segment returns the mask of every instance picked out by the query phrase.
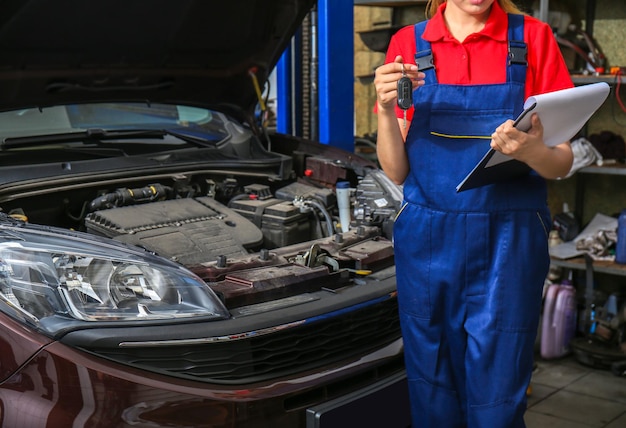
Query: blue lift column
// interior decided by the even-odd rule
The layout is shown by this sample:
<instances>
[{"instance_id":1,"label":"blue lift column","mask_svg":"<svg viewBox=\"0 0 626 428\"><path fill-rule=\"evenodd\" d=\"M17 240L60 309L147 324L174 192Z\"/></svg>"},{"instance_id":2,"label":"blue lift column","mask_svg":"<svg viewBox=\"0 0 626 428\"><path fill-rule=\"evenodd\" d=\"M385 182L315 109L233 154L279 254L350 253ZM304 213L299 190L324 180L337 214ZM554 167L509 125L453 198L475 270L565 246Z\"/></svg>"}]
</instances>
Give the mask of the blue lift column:
<instances>
[{"instance_id":1,"label":"blue lift column","mask_svg":"<svg viewBox=\"0 0 626 428\"><path fill-rule=\"evenodd\" d=\"M318 0L317 9L317 36L316 41L318 66L317 99L318 112L317 123L319 128L317 133L319 141L354 152L354 35L353 0ZM277 131L298 135L301 117L297 113L302 111L296 95L300 94L301 74L297 68L299 52L293 46L298 44L293 44L283 55L277 67Z\"/></svg>"},{"instance_id":2,"label":"blue lift column","mask_svg":"<svg viewBox=\"0 0 626 428\"><path fill-rule=\"evenodd\" d=\"M318 0L318 34L319 46L318 50L319 66L319 138L321 142L342 148L354 152L354 13L354 0Z\"/></svg>"},{"instance_id":3,"label":"blue lift column","mask_svg":"<svg viewBox=\"0 0 626 428\"><path fill-rule=\"evenodd\" d=\"M302 136L302 108L295 108L302 105L301 89L297 86L301 81L302 75L299 59L301 54L300 46L301 34L299 30L292 40L291 44L285 51L277 64L275 72L276 73L277 121L277 132L287 134L298 136Z\"/></svg>"}]
</instances>

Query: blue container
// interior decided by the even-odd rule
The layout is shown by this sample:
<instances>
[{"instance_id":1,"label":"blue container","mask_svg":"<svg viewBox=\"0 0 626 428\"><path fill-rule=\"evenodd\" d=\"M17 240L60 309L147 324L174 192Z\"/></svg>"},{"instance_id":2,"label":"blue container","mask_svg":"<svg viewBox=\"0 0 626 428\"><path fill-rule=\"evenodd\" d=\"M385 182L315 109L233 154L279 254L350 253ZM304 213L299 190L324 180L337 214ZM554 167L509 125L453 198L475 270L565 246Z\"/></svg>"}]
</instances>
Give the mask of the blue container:
<instances>
[{"instance_id":1,"label":"blue container","mask_svg":"<svg viewBox=\"0 0 626 428\"><path fill-rule=\"evenodd\" d=\"M626 210L623 210L620 214L618 219L617 234L617 239L615 255L615 262L621 264L626 264Z\"/></svg>"}]
</instances>

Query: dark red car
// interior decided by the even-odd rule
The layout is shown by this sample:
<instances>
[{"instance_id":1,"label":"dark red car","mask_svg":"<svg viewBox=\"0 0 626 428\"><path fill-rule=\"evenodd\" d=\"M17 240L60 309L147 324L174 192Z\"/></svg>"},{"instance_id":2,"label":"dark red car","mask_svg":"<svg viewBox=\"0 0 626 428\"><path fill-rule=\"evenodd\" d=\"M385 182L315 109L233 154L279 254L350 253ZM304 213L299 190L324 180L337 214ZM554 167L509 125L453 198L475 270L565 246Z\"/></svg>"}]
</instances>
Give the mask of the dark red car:
<instances>
[{"instance_id":1,"label":"dark red car","mask_svg":"<svg viewBox=\"0 0 626 428\"><path fill-rule=\"evenodd\" d=\"M391 229L402 199L401 191L371 162L335 148L271 131L257 113L258 93L296 30L315 3L311 0L232 0L224 2L193 0L6 0L0 4L0 426L9 428L70 427L405 427L409 425L401 334L398 319Z\"/></svg>"}]
</instances>

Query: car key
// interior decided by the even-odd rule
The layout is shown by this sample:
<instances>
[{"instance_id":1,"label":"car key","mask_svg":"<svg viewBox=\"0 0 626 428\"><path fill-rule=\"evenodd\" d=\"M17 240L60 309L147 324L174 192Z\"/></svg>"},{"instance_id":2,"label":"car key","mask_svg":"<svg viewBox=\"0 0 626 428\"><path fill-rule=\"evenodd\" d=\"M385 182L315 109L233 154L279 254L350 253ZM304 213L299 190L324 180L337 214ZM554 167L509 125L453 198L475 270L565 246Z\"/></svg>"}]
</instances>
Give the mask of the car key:
<instances>
[{"instance_id":1,"label":"car key","mask_svg":"<svg viewBox=\"0 0 626 428\"><path fill-rule=\"evenodd\" d=\"M413 102L412 98L412 94L413 88L411 79L407 77L403 65L402 77L398 80L397 87L397 104L404 112L404 127L406 130L406 124L407 110L411 107Z\"/></svg>"}]
</instances>

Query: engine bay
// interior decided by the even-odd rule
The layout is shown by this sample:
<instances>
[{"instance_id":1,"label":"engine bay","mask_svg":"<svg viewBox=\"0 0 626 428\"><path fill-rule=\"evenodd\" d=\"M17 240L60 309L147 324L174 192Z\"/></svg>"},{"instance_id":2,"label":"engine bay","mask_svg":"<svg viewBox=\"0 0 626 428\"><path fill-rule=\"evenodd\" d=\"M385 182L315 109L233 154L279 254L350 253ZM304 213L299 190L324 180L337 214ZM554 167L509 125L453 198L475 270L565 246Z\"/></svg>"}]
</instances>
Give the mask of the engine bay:
<instances>
[{"instance_id":1,"label":"engine bay","mask_svg":"<svg viewBox=\"0 0 626 428\"><path fill-rule=\"evenodd\" d=\"M108 238L143 249L181 264L202 278L225 303L229 309L247 307L323 289L334 290L354 283L354 279L393 265L393 252L391 238L393 220L400 207L401 197L380 171L373 169L365 175L348 182L350 189L350 226L343 228L340 223L339 206L335 185L310 177L278 182L257 177L237 178L233 175L211 174L202 172L160 176L153 180L117 180L113 185L95 181L66 189L62 187L41 192L35 197L14 197L1 203L4 213L28 222L76 230Z\"/></svg>"}]
</instances>

